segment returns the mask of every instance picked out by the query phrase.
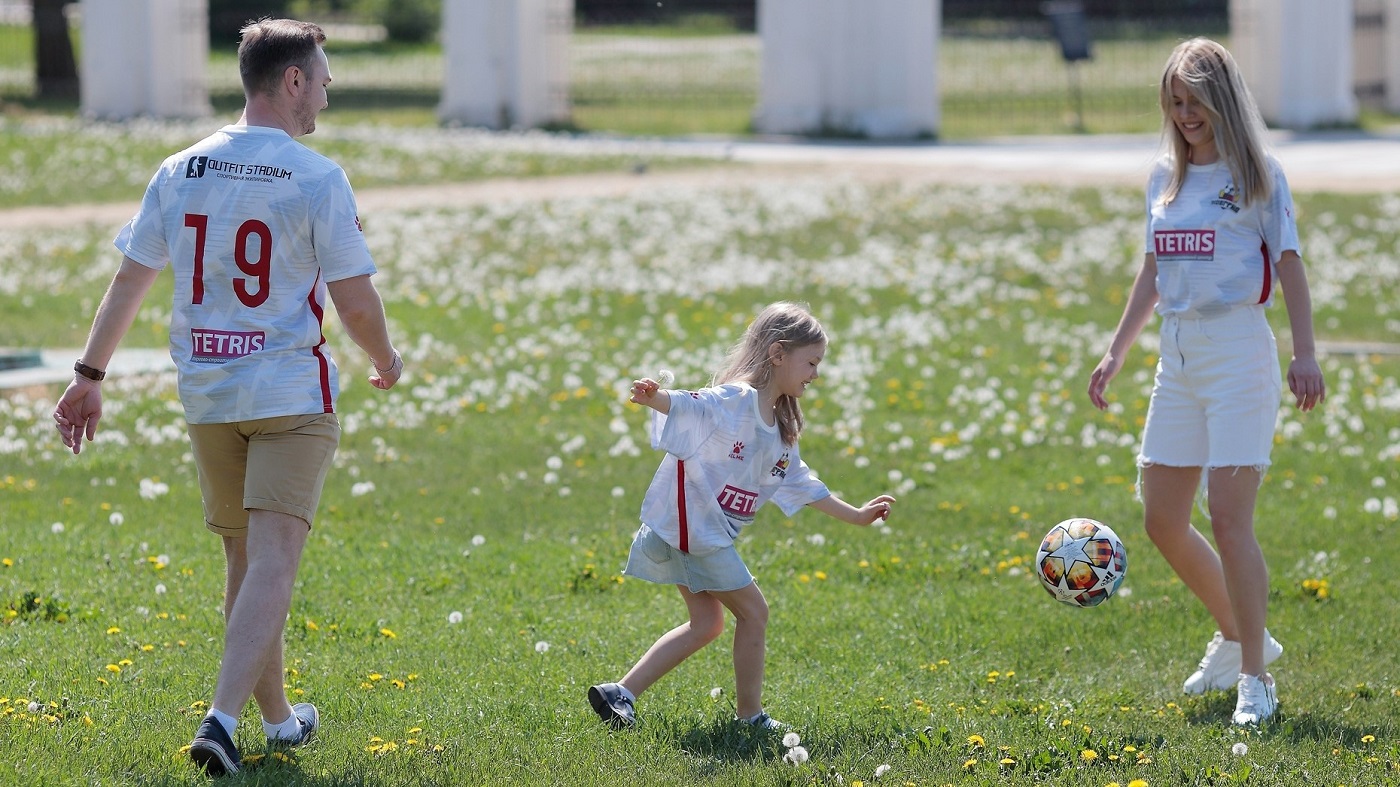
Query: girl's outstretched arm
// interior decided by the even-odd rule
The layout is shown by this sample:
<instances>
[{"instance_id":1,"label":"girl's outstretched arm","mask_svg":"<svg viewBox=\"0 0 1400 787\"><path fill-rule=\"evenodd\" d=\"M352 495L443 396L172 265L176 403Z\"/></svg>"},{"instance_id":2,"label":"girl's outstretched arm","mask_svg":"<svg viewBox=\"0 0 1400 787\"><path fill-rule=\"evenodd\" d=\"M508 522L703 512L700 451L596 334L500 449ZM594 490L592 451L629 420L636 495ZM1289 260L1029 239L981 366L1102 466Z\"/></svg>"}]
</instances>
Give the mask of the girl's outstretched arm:
<instances>
[{"instance_id":1,"label":"girl's outstretched arm","mask_svg":"<svg viewBox=\"0 0 1400 787\"><path fill-rule=\"evenodd\" d=\"M830 516L860 526L868 526L878 519L885 520L889 517L895 497L885 494L875 498L858 508L832 495L810 503L809 506Z\"/></svg>"},{"instance_id":2,"label":"girl's outstretched arm","mask_svg":"<svg viewBox=\"0 0 1400 787\"><path fill-rule=\"evenodd\" d=\"M670 396L668 391L660 389L660 383L648 378L633 381L629 398L631 402L653 408L663 414L669 414Z\"/></svg>"}]
</instances>

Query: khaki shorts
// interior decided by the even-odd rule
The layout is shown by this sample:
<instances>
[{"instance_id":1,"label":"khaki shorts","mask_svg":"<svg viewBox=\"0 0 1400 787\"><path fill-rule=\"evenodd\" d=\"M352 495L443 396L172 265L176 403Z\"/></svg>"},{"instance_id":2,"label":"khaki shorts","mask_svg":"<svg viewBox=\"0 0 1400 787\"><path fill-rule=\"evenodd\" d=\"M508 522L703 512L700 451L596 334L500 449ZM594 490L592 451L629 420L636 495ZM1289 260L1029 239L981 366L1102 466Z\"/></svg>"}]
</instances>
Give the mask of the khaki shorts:
<instances>
[{"instance_id":1,"label":"khaki shorts","mask_svg":"<svg viewBox=\"0 0 1400 787\"><path fill-rule=\"evenodd\" d=\"M335 413L268 418L223 424L189 424L189 432L204 502L206 527L220 536L246 537L250 509L279 512L302 518L310 528L340 437L340 427Z\"/></svg>"}]
</instances>

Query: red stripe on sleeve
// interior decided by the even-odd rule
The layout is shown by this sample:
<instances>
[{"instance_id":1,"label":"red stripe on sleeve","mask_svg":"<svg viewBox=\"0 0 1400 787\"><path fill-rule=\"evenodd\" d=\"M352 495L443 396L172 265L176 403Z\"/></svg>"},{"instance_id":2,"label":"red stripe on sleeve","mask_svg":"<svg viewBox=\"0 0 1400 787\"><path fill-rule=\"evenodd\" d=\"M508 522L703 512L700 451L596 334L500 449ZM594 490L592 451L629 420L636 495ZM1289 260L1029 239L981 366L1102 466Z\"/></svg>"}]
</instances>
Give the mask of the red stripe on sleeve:
<instances>
[{"instance_id":1,"label":"red stripe on sleeve","mask_svg":"<svg viewBox=\"0 0 1400 787\"><path fill-rule=\"evenodd\" d=\"M326 343L324 335L324 306L316 300L317 286L320 281L320 273L307 297L307 302L317 321L320 340L312 349L313 355L318 359L319 367L319 377L324 413L334 413L334 407L329 370L329 361L323 350Z\"/></svg>"}]
</instances>

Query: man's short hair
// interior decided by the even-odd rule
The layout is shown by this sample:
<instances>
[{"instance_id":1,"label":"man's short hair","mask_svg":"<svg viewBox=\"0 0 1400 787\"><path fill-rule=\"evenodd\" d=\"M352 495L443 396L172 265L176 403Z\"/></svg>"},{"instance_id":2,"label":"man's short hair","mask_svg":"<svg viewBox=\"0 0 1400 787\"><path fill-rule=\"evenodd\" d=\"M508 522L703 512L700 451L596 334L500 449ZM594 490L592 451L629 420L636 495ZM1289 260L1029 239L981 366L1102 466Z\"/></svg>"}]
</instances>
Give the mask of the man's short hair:
<instances>
[{"instance_id":1,"label":"man's short hair","mask_svg":"<svg viewBox=\"0 0 1400 787\"><path fill-rule=\"evenodd\" d=\"M272 19L264 18L247 24L241 30L241 39L238 51L240 77L246 95L274 94L283 74L288 66L296 66L307 72L311 70L316 50L326 39L324 32L317 24L288 19Z\"/></svg>"}]
</instances>

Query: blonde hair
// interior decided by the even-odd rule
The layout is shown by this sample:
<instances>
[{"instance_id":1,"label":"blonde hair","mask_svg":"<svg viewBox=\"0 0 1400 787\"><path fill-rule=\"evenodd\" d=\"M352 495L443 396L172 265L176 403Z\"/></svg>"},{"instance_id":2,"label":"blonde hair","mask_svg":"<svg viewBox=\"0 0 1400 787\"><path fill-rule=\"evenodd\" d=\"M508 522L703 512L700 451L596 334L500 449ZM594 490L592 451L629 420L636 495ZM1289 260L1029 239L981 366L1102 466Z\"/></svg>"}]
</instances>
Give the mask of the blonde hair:
<instances>
[{"instance_id":1,"label":"blonde hair","mask_svg":"<svg viewBox=\"0 0 1400 787\"><path fill-rule=\"evenodd\" d=\"M1190 146L1172 119L1172 79L1179 79L1189 94L1200 103L1209 120L1218 154L1226 164L1237 187L1241 190L1244 205L1269 199L1272 186L1264 144L1264 124L1253 99L1233 57L1221 44L1206 38L1194 38L1177 45L1168 59L1162 74L1159 97L1163 121L1163 134L1169 149L1172 170L1170 180L1162 196L1163 203L1170 203L1178 194L1186 177Z\"/></svg>"},{"instance_id":2,"label":"blonde hair","mask_svg":"<svg viewBox=\"0 0 1400 787\"><path fill-rule=\"evenodd\" d=\"M712 379L711 385L720 385L732 382L746 382L759 390L767 386L773 376L774 343L780 345L780 352L790 352L800 347L827 342L827 335L819 322L804 305L790 302L777 302L766 307L751 323L739 341L731 348L724 362ZM804 427L804 421L798 399L781 394L775 402L775 414L780 436L784 444L790 446L796 443Z\"/></svg>"}]
</instances>

